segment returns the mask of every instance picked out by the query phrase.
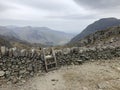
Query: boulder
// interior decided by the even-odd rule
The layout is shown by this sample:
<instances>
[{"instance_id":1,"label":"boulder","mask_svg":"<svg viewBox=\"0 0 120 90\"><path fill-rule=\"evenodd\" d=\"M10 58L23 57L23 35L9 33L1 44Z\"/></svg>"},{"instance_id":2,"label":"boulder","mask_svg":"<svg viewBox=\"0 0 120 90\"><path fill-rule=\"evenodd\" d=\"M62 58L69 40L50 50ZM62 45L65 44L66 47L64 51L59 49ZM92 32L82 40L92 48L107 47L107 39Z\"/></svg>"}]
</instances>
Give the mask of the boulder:
<instances>
[{"instance_id":1,"label":"boulder","mask_svg":"<svg viewBox=\"0 0 120 90\"><path fill-rule=\"evenodd\" d=\"M111 86L108 81L103 81L105 82L102 82L97 85L99 89L107 89L111 87Z\"/></svg>"},{"instance_id":2,"label":"boulder","mask_svg":"<svg viewBox=\"0 0 120 90\"><path fill-rule=\"evenodd\" d=\"M5 55L6 51L6 47L5 46L1 46L1 54L4 55Z\"/></svg>"},{"instance_id":3,"label":"boulder","mask_svg":"<svg viewBox=\"0 0 120 90\"><path fill-rule=\"evenodd\" d=\"M4 76L5 74L5 72L4 71L0 71L0 77Z\"/></svg>"}]
</instances>

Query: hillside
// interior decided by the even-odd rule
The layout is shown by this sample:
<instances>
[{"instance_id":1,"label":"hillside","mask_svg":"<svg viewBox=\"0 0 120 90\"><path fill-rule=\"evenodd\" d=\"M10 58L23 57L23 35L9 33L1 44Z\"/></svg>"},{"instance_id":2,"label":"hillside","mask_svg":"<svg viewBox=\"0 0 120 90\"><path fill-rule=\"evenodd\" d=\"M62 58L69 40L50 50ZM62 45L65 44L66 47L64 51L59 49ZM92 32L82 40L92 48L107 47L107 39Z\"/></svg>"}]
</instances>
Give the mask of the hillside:
<instances>
[{"instance_id":1,"label":"hillside","mask_svg":"<svg viewBox=\"0 0 120 90\"><path fill-rule=\"evenodd\" d=\"M74 35L73 35L66 33L58 31L56 31L46 27L34 27L28 26L24 27L8 26L1 26L0 29L0 34L6 36L13 36L18 39L29 42L30 43L38 43L48 45L61 45L65 44L69 42L71 38L73 38Z\"/></svg>"},{"instance_id":2,"label":"hillside","mask_svg":"<svg viewBox=\"0 0 120 90\"><path fill-rule=\"evenodd\" d=\"M47 45L38 44L32 43L34 44L21 40L16 38L12 36L6 36L0 35L0 46L5 46L9 48L16 47L20 49L31 49L33 47L37 48L38 47L44 47Z\"/></svg>"},{"instance_id":3,"label":"hillside","mask_svg":"<svg viewBox=\"0 0 120 90\"><path fill-rule=\"evenodd\" d=\"M84 38L76 42L68 44L71 46L93 46L97 45L95 46L102 45L102 46L107 45L120 46L120 26L115 26L113 27L99 31L96 32L87 36Z\"/></svg>"},{"instance_id":4,"label":"hillside","mask_svg":"<svg viewBox=\"0 0 120 90\"><path fill-rule=\"evenodd\" d=\"M0 35L0 46L12 47L11 43L6 39L6 37Z\"/></svg>"},{"instance_id":5,"label":"hillside","mask_svg":"<svg viewBox=\"0 0 120 90\"><path fill-rule=\"evenodd\" d=\"M111 27L120 25L120 20L115 18L105 18L101 19L97 21L96 21L93 23L89 25L79 34L73 38L70 42L73 43L71 42L76 42L90 34L95 33L93 32L104 30Z\"/></svg>"}]
</instances>

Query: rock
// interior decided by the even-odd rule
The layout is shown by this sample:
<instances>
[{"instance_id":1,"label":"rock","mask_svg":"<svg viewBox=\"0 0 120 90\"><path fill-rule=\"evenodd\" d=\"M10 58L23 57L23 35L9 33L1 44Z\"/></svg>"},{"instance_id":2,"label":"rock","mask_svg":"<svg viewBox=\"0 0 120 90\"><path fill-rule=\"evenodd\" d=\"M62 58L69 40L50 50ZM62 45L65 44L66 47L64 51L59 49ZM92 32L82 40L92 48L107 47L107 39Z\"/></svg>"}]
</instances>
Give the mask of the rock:
<instances>
[{"instance_id":1,"label":"rock","mask_svg":"<svg viewBox=\"0 0 120 90\"><path fill-rule=\"evenodd\" d=\"M4 63L0 63L0 66L4 65L2 64Z\"/></svg>"},{"instance_id":2,"label":"rock","mask_svg":"<svg viewBox=\"0 0 120 90\"><path fill-rule=\"evenodd\" d=\"M65 48L64 50L63 48L63 54L69 54L70 53L70 49L69 48Z\"/></svg>"},{"instance_id":3,"label":"rock","mask_svg":"<svg viewBox=\"0 0 120 90\"><path fill-rule=\"evenodd\" d=\"M32 64L30 64L27 68L27 70L32 71L33 69Z\"/></svg>"},{"instance_id":4,"label":"rock","mask_svg":"<svg viewBox=\"0 0 120 90\"><path fill-rule=\"evenodd\" d=\"M51 79L51 81L54 81L52 82L57 81L58 81L58 79Z\"/></svg>"},{"instance_id":5,"label":"rock","mask_svg":"<svg viewBox=\"0 0 120 90\"><path fill-rule=\"evenodd\" d=\"M4 71L0 71L0 77L4 76L5 72Z\"/></svg>"},{"instance_id":6,"label":"rock","mask_svg":"<svg viewBox=\"0 0 120 90\"><path fill-rule=\"evenodd\" d=\"M102 82L97 85L99 89L106 89L110 87L110 86L108 81L104 81L106 82Z\"/></svg>"},{"instance_id":7,"label":"rock","mask_svg":"<svg viewBox=\"0 0 120 90\"><path fill-rule=\"evenodd\" d=\"M88 88L87 87L83 87L83 90L88 90Z\"/></svg>"},{"instance_id":8,"label":"rock","mask_svg":"<svg viewBox=\"0 0 120 90\"><path fill-rule=\"evenodd\" d=\"M117 70L120 71L120 67L117 67Z\"/></svg>"},{"instance_id":9,"label":"rock","mask_svg":"<svg viewBox=\"0 0 120 90\"><path fill-rule=\"evenodd\" d=\"M18 80L15 76L12 80L12 83L15 84L19 81Z\"/></svg>"},{"instance_id":10,"label":"rock","mask_svg":"<svg viewBox=\"0 0 120 90\"><path fill-rule=\"evenodd\" d=\"M34 72L32 72L31 71L30 76L34 76Z\"/></svg>"},{"instance_id":11,"label":"rock","mask_svg":"<svg viewBox=\"0 0 120 90\"><path fill-rule=\"evenodd\" d=\"M76 60L76 61L78 64L82 64L83 62L83 60Z\"/></svg>"},{"instance_id":12,"label":"rock","mask_svg":"<svg viewBox=\"0 0 120 90\"><path fill-rule=\"evenodd\" d=\"M7 75L10 75L10 71L5 71L6 76Z\"/></svg>"},{"instance_id":13,"label":"rock","mask_svg":"<svg viewBox=\"0 0 120 90\"><path fill-rule=\"evenodd\" d=\"M2 55L5 55L6 51L6 47L5 46L1 46L1 51Z\"/></svg>"},{"instance_id":14,"label":"rock","mask_svg":"<svg viewBox=\"0 0 120 90\"><path fill-rule=\"evenodd\" d=\"M12 83L9 81L5 84L10 85Z\"/></svg>"},{"instance_id":15,"label":"rock","mask_svg":"<svg viewBox=\"0 0 120 90\"><path fill-rule=\"evenodd\" d=\"M19 74L23 74L27 71L25 70L21 70L20 69Z\"/></svg>"},{"instance_id":16,"label":"rock","mask_svg":"<svg viewBox=\"0 0 120 90\"><path fill-rule=\"evenodd\" d=\"M21 80L22 83L26 83L26 80Z\"/></svg>"},{"instance_id":17,"label":"rock","mask_svg":"<svg viewBox=\"0 0 120 90\"><path fill-rule=\"evenodd\" d=\"M114 42L114 38L111 38L110 41L110 43L113 43Z\"/></svg>"}]
</instances>

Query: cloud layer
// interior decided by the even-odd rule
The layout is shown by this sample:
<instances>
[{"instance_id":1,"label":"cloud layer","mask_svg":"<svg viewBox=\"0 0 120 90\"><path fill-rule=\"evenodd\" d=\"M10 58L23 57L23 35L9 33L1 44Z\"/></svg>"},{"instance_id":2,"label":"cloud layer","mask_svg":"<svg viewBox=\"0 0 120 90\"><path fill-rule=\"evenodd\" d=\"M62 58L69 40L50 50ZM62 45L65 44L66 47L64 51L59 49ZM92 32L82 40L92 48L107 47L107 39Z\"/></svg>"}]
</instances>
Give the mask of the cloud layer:
<instances>
[{"instance_id":1,"label":"cloud layer","mask_svg":"<svg viewBox=\"0 0 120 90\"><path fill-rule=\"evenodd\" d=\"M95 20L105 17L115 17L120 18L120 11L119 13L120 8L120 4L119 0L108 0L110 1L104 0L1 0L0 3L0 15L1 25L11 25L9 24L16 25L22 25L41 26L48 26L48 27L64 31L65 29L66 31L67 32L79 32L89 24Z\"/></svg>"},{"instance_id":2,"label":"cloud layer","mask_svg":"<svg viewBox=\"0 0 120 90\"><path fill-rule=\"evenodd\" d=\"M102 10L100 9L104 10L108 9L117 8L120 6L120 4L119 0L108 0L110 1L106 0L74 0L77 4L87 7L94 9Z\"/></svg>"}]
</instances>

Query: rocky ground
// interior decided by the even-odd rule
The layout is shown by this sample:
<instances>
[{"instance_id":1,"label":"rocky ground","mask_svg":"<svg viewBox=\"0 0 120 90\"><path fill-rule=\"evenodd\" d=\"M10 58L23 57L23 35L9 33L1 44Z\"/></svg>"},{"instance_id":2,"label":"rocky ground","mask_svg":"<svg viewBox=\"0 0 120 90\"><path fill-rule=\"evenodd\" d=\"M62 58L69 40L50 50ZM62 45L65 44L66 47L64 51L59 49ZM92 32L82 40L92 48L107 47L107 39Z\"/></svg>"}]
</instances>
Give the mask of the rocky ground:
<instances>
[{"instance_id":1,"label":"rocky ground","mask_svg":"<svg viewBox=\"0 0 120 90\"><path fill-rule=\"evenodd\" d=\"M30 79L31 80L25 81L23 80L22 82L18 83L15 85L13 85L9 82L5 83L5 84L0 86L0 90L120 90L120 58L116 58L112 60L106 60L92 61L86 62L81 65L74 65L61 67L59 70L52 71L47 73L41 73Z\"/></svg>"}]
</instances>

